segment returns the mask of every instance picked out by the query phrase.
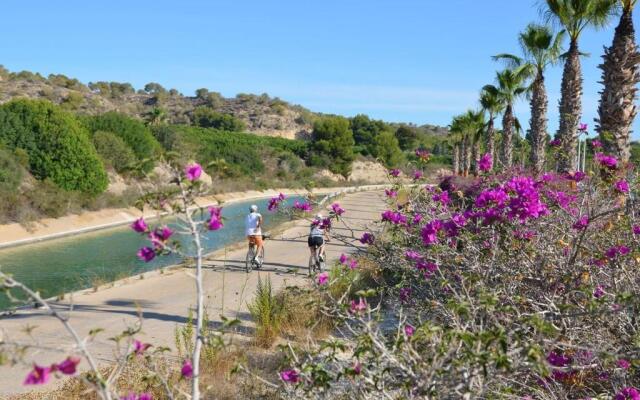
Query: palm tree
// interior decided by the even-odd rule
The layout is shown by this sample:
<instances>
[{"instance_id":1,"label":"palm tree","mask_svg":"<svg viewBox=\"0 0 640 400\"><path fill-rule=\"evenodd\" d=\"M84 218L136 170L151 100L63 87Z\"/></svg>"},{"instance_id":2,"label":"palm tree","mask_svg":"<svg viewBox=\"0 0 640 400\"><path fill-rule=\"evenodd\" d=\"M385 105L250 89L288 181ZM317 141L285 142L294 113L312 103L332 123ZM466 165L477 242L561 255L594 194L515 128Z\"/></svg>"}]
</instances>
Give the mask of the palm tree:
<instances>
[{"instance_id":1,"label":"palm tree","mask_svg":"<svg viewBox=\"0 0 640 400\"><path fill-rule=\"evenodd\" d=\"M482 91L487 91L500 98L505 106L502 122L502 128L503 132L501 146L501 155L500 159L504 168L511 168L513 159L513 131L515 119L513 108L514 102L528 90L525 84L530 74L530 70L529 66L523 65L509 70L509 68L497 73L496 78L498 85L486 85Z\"/></svg>"},{"instance_id":2,"label":"palm tree","mask_svg":"<svg viewBox=\"0 0 640 400\"><path fill-rule=\"evenodd\" d=\"M151 126L156 126L160 125L166 121L167 117L166 111L163 108L159 107L154 107L152 110L147 113L147 124Z\"/></svg>"},{"instance_id":3,"label":"palm tree","mask_svg":"<svg viewBox=\"0 0 640 400\"><path fill-rule=\"evenodd\" d=\"M578 43L581 33L588 27L600 27L604 25L612 14L618 0L546 0L547 8L546 14L548 18L554 20L566 30L570 39L569 49L566 54L561 86L561 99L559 105L560 120L558 136L562 144L562 150L559 157L559 168L561 172L571 171L575 168L576 148L578 137L578 125L581 117L582 109L581 99L582 95L582 76Z\"/></svg>"},{"instance_id":4,"label":"palm tree","mask_svg":"<svg viewBox=\"0 0 640 400\"><path fill-rule=\"evenodd\" d=\"M615 154L624 162L628 162L630 155L630 142L631 126L636 115L635 101L637 89L636 85L640 82L638 67L640 56L635 40L635 35L632 17L632 12L637 0L620 0L622 7L622 14L615 32L612 45L605 52L603 56L604 62L599 66L602 70L602 82L605 88L600 92L601 96L598 112L599 114L597 130L606 148L607 152Z\"/></svg>"},{"instance_id":5,"label":"palm tree","mask_svg":"<svg viewBox=\"0 0 640 400\"><path fill-rule=\"evenodd\" d=\"M484 126L484 112L469 110L465 113L454 117L450 126L450 132L460 138L462 143L461 156L461 169L464 176L468 175L472 166L477 170L477 165L480 139Z\"/></svg>"},{"instance_id":6,"label":"palm tree","mask_svg":"<svg viewBox=\"0 0 640 400\"><path fill-rule=\"evenodd\" d=\"M504 110L504 104L497 91L489 91L482 89L480 97L480 104L482 108L488 115L488 119L486 131L486 151L491 155L492 165L495 160L495 130L494 126L495 118Z\"/></svg>"},{"instance_id":7,"label":"palm tree","mask_svg":"<svg viewBox=\"0 0 640 400\"><path fill-rule=\"evenodd\" d=\"M555 35L549 27L534 24L530 24L519 36L519 41L525 58L509 54L499 54L493 58L507 60L512 67L527 66L532 74L531 95L530 102L531 112L530 127L531 147L530 160L535 173L540 174L544 167L547 130L547 117L548 101L544 74L547 66L557 63L562 51L562 45L565 35L564 30Z\"/></svg>"}]
</instances>

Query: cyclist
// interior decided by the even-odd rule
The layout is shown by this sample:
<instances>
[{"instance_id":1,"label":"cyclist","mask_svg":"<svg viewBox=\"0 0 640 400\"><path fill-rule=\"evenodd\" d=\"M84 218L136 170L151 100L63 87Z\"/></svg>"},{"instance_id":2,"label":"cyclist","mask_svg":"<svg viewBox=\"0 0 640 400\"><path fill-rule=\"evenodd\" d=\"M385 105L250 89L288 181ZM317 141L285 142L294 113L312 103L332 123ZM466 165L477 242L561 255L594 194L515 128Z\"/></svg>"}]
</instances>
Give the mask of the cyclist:
<instances>
[{"instance_id":1,"label":"cyclist","mask_svg":"<svg viewBox=\"0 0 640 400\"><path fill-rule=\"evenodd\" d=\"M328 232L323 223L323 215L319 213L316 216L314 221L312 221L310 228L310 232L308 238L308 246L312 257L316 255L316 248L317 250L318 259L323 262L325 242L325 237L327 236Z\"/></svg>"},{"instance_id":2,"label":"cyclist","mask_svg":"<svg viewBox=\"0 0 640 400\"><path fill-rule=\"evenodd\" d=\"M253 244L256 246L256 250L254 260L261 264L263 260L261 260L259 256L263 247L263 240L262 233L261 229L263 224L263 219L262 214L258 213L258 209L257 205L251 205L249 214L246 217L245 222L246 234L249 244Z\"/></svg>"}]
</instances>

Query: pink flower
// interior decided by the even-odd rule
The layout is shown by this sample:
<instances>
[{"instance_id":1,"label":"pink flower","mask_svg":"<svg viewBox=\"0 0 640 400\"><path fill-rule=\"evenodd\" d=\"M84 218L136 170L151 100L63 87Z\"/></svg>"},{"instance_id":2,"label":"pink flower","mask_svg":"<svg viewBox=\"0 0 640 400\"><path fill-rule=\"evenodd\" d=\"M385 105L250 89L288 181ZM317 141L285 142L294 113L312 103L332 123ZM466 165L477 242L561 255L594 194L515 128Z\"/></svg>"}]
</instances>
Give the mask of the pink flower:
<instances>
[{"instance_id":1,"label":"pink flower","mask_svg":"<svg viewBox=\"0 0 640 400\"><path fill-rule=\"evenodd\" d=\"M385 195L389 198L396 198L397 196L397 192L393 190L385 189Z\"/></svg>"},{"instance_id":2,"label":"pink flower","mask_svg":"<svg viewBox=\"0 0 640 400\"><path fill-rule=\"evenodd\" d=\"M154 232L151 232L149 236L152 242L159 247L162 247L162 243L166 242L172 235L173 233L172 229L166 226L156 228Z\"/></svg>"},{"instance_id":3,"label":"pink flower","mask_svg":"<svg viewBox=\"0 0 640 400\"><path fill-rule=\"evenodd\" d=\"M559 139L554 139L550 141L549 144L550 145L553 147L559 147L561 144L561 140Z\"/></svg>"},{"instance_id":4,"label":"pink flower","mask_svg":"<svg viewBox=\"0 0 640 400\"><path fill-rule=\"evenodd\" d=\"M62 362L58 364L54 365L52 369L59 371L66 375L71 375L75 374L77 369L77 365L81 362L81 359L77 357L69 357Z\"/></svg>"},{"instance_id":5,"label":"pink flower","mask_svg":"<svg viewBox=\"0 0 640 400\"><path fill-rule=\"evenodd\" d=\"M628 193L629 191L629 185L627 181L623 179L622 179L618 181L614 184L614 189L620 193Z\"/></svg>"},{"instance_id":6,"label":"pink flower","mask_svg":"<svg viewBox=\"0 0 640 400\"><path fill-rule=\"evenodd\" d=\"M478 168L479 166L480 171L486 172L491 170L493 165L493 162L492 157L490 153L485 153L480 159L478 163Z\"/></svg>"},{"instance_id":7,"label":"pink flower","mask_svg":"<svg viewBox=\"0 0 640 400\"><path fill-rule=\"evenodd\" d=\"M407 337L412 337L415 331L415 329L412 325L408 324L407 323L404 327L404 332Z\"/></svg>"},{"instance_id":8,"label":"pink flower","mask_svg":"<svg viewBox=\"0 0 640 400\"><path fill-rule=\"evenodd\" d=\"M142 233L147 231L148 230L148 226L142 217L133 222L130 226L135 232Z\"/></svg>"},{"instance_id":9,"label":"pink flower","mask_svg":"<svg viewBox=\"0 0 640 400\"><path fill-rule=\"evenodd\" d=\"M613 170L617 169L618 165L618 162L616 158L612 156L601 154L603 153L596 153L595 156L596 161L603 167L604 167L608 169Z\"/></svg>"},{"instance_id":10,"label":"pink flower","mask_svg":"<svg viewBox=\"0 0 640 400\"><path fill-rule=\"evenodd\" d=\"M136 355L143 355L143 354L146 350L152 346L152 345L147 343L143 343L139 340L135 340L134 343L134 351Z\"/></svg>"},{"instance_id":11,"label":"pink flower","mask_svg":"<svg viewBox=\"0 0 640 400\"><path fill-rule=\"evenodd\" d=\"M375 240L375 236L372 233L366 232L365 231L359 240L362 244L366 244L371 245L373 244Z\"/></svg>"},{"instance_id":12,"label":"pink flower","mask_svg":"<svg viewBox=\"0 0 640 400\"><path fill-rule=\"evenodd\" d=\"M323 272L319 274L318 274L316 278L317 284L320 286L326 285L328 282L329 276L328 272Z\"/></svg>"},{"instance_id":13,"label":"pink flower","mask_svg":"<svg viewBox=\"0 0 640 400\"><path fill-rule=\"evenodd\" d=\"M335 203L331 205L331 207L335 215L340 216L346 211L341 207L339 203Z\"/></svg>"},{"instance_id":14,"label":"pink flower","mask_svg":"<svg viewBox=\"0 0 640 400\"><path fill-rule=\"evenodd\" d=\"M640 225L636 225L632 227L632 231L634 235L640 235Z\"/></svg>"},{"instance_id":15,"label":"pink flower","mask_svg":"<svg viewBox=\"0 0 640 400\"><path fill-rule=\"evenodd\" d=\"M137 395L131 391L127 396L120 397L120 400L152 400L152 395L149 393L141 393Z\"/></svg>"},{"instance_id":16,"label":"pink flower","mask_svg":"<svg viewBox=\"0 0 640 400\"><path fill-rule=\"evenodd\" d=\"M345 254L341 254L341 256L339 258L339 262L342 264L346 264L348 258L347 257Z\"/></svg>"},{"instance_id":17,"label":"pink flower","mask_svg":"<svg viewBox=\"0 0 640 400\"><path fill-rule=\"evenodd\" d=\"M221 215L222 211L222 207L210 207L209 210L210 214L210 218L208 224L208 229L212 231L216 231L222 228L224 225L222 221L222 217Z\"/></svg>"},{"instance_id":18,"label":"pink flower","mask_svg":"<svg viewBox=\"0 0 640 400\"><path fill-rule=\"evenodd\" d=\"M51 369L48 367L44 367L34 364L32 369L24 380L23 385L38 385L45 384L49 381L50 377Z\"/></svg>"},{"instance_id":19,"label":"pink flower","mask_svg":"<svg viewBox=\"0 0 640 400\"><path fill-rule=\"evenodd\" d=\"M623 389L620 392L615 395L614 400L640 400L640 391L634 387L627 387Z\"/></svg>"},{"instance_id":20,"label":"pink flower","mask_svg":"<svg viewBox=\"0 0 640 400\"><path fill-rule=\"evenodd\" d=\"M412 289L409 287L404 287L399 289L399 298L402 303L408 303L410 299L412 293Z\"/></svg>"},{"instance_id":21,"label":"pink flower","mask_svg":"<svg viewBox=\"0 0 640 400\"><path fill-rule=\"evenodd\" d=\"M186 358L183 362L181 369L181 376L188 379L193 377L193 367L191 361L187 359Z\"/></svg>"},{"instance_id":22,"label":"pink flower","mask_svg":"<svg viewBox=\"0 0 640 400\"><path fill-rule=\"evenodd\" d=\"M407 250L405 253L405 257L410 260L415 261L419 260L423 258L424 257L417 252L413 250Z\"/></svg>"},{"instance_id":23,"label":"pink flower","mask_svg":"<svg viewBox=\"0 0 640 400\"><path fill-rule=\"evenodd\" d=\"M569 357L560 353L553 351L549 353L547 357L547 361L553 366L560 367L564 367L572 363L573 360Z\"/></svg>"},{"instance_id":24,"label":"pink flower","mask_svg":"<svg viewBox=\"0 0 640 400\"><path fill-rule=\"evenodd\" d=\"M354 364L353 371L355 375L359 375L361 373L362 369L361 363L357 362Z\"/></svg>"},{"instance_id":25,"label":"pink flower","mask_svg":"<svg viewBox=\"0 0 640 400\"><path fill-rule=\"evenodd\" d=\"M357 260L352 258L349 261L349 268L352 270L356 269L358 264Z\"/></svg>"},{"instance_id":26,"label":"pink flower","mask_svg":"<svg viewBox=\"0 0 640 400\"><path fill-rule=\"evenodd\" d=\"M576 171L567 174L567 179L577 182L581 182L586 176L586 174L584 172L580 171Z\"/></svg>"},{"instance_id":27,"label":"pink flower","mask_svg":"<svg viewBox=\"0 0 640 400\"><path fill-rule=\"evenodd\" d=\"M631 364L628 360L624 359L619 359L616 363L616 364L619 368L626 369L627 369L631 367Z\"/></svg>"},{"instance_id":28,"label":"pink flower","mask_svg":"<svg viewBox=\"0 0 640 400\"><path fill-rule=\"evenodd\" d=\"M578 130L582 132L586 132L588 128L588 125L585 123L580 123L578 129Z\"/></svg>"},{"instance_id":29,"label":"pink flower","mask_svg":"<svg viewBox=\"0 0 640 400\"><path fill-rule=\"evenodd\" d=\"M291 369L280 372L280 377L284 382L296 384L299 380L299 375L297 371L293 369Z\"/></svg>"},{"instance_id":30,"label":"pink flower","mask_svg":"<svg viewBox=\"0 0 640 400\"><path fill-rule=\"evenodd\" d=\"M424 174L423 172L419 170L415 170L413 173L413 180L417 181L423 178Z\"/></svg>"},{"instance_id":31,"label":"pink flower","mask_svg":"<svg viewBox=\"0 0 640 400\"><path fill-rule=\"evenodd\" d=\"M391 175L393 177L398 177L401 173L402 172L398 169L392 169L390 170L389 171L389 175Z\"/></svg>"},{"instance_id":32,"label":"pink flower","mask_svg":"<svg viewBox=\"0 0 640 400\"><path fill-rule=\"evenodd\" d=\"M421 233L423 244L426 246L432 245L438 241L438 233L442 230L444 226L441 220L434 220L422 228Z\"/></svg>"},{"instance_id":33,"label":"pink flower","mask_svg":"<svg viewBox=\"0 0 640 400\"><path fill-rule=\"evenodd\" d=\"M573 225L573 228L576 230L582 230L586 229L589 223L589 219L588 216L584 215L585 216L581 216Z\"/></svg>"},{"instance_id":34,"label":"pink flower","mask_svg":"<svg viewBox=\"0 0 640 400\"><path fill-rule=\"evenodd\" d=\"M425 149L416 149L415 152L416 157L417 157L422 161L428 161L431 156L429 152Z\"/></svg>"},{"instance_id":35,"label":"pink flower","mask_svg":"<svg viewBox=\"0 0 640 400\"><path fill-rule=\"evenodd\" d=\"M190 181L195 181L199 179L203 171L203 170L200 164L196 163L188 165L185 168L185 174L186 178Z\"/></svg>"},{"instance_id":36,"label":"pink flower","mask_svg":"<svg viewBox=\"0 0 640 400\"><path fill-rule=\"evenodd\" d=\"M351 313L355 313L364 312L367 308L367 302L361 297L360 297L358 302L354 301L356 300L351 300L350 305L350 309Z\"/></svg>"},{"instance_id":37,"label":"pink flower","mask_svg":"<svg viewBox=\"0 0 640 400\"><path fill-rule=\"evenodd\" d=\"M593 297L598 298L602 298L600 297L604 296L605 292L602 286L601 285L597 285L593 293Z\"/></svg>"},{"instance_id":38,"label":"pink flower","mask_svg":"<svg viewBox=\"0 0 640 400\"><path fill-rule=\"evenodd\" d=\"M280 203L286 199L286 195L282 194L284 193L279 193L279 195L270 199L267 207L268 211L274 211L278 208Z\"/></svg>"},{"instance_id":39,"label":"pink flower","mask_svg":"<svg viewBox=\"0 0 640 400\"><path fill-rule=\"evenodd\" d=\"M155 258L156 255L155 250L149 247L143 247L138 250L137 255L140 260L147 262L149 262Z\"/></svg>"},{"instance_id":40,"label":"pink flower","mask_svg":"<svg viewBox=\"0 0 640 400\"><path fill-rule=\"evenodd\" d=\"M312 207L310 203L307 202L301 203L297 200L294 203L293 208L303 212L308 212L312 211Z\"/></svg>"},{"instance_id":41,"label":"pink flower","mask_svg":"<svg viewBox=\"0 0 640 400\"><path fill-rule=\"evenodd\" d=\"M593 139L591 142L592 147L595 148L602 148L603 145L601 141L597 139Z\"/></svg>"},{"instance_id":42,"label":"pink flower","mask_svg":"<svg viewBox=\"0 0 640 400\"><path fill-rule=\"evenodd\" d=\"M444 191L439 194L434 194L436 195L432 196L432 200L436 202L440 202L442 205L446 205L450 203L450 200L448 191Z\"/></svg>"}]
</instances>

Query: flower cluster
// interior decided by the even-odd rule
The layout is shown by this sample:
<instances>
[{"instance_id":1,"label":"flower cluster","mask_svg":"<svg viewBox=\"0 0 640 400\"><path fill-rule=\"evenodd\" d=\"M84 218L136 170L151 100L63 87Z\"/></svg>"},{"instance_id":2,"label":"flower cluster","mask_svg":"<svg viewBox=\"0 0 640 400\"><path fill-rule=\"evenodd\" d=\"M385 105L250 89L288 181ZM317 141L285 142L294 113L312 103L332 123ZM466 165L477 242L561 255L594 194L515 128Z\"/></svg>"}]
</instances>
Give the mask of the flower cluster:
<instances>
[{"instance_id":1,"label":"flower cluster","mask_svg":"<svg viewBox=\"0 0 640 400\"><path fill-rule=\"evenodd\" d=\"M32 369L26 377L23 383L25 385L37 385L46 384L50 379L52 373L59 372L65 375L74 375L77 371L77 365L80 363L81 359L77 357L68 357L60 363L55 363L48 367L46 367L34 364Z\"/></svg>"},{"instance_id":2,"label":"flower cluster","mask_svg":"<svg viewBox=\"0 0 640 400\"><path fill-rule=\"evenodd\" d=\"M340 216L344 214L345 210L341 207L339 203L336 202L331 205L331 207L333 214L339 217Z\"/></svg>"},{"instance_id":3,"label":"flower cluster","mask_svg":"<svg viewBox=\"0 0 640 400\"><path fill-rule=\"evenodd\" d=\"M282 194L284 193L279 193L279 195L274 197L269 200L268 205L267 207L268 211L273 211L277 210L281 202L282 202L286 199L286 195Z\"/></svg>"},{"instance_id":4,"label":"flower cluster","mask_svg":"<svg viewBox=\"0 0 640 400\"><path fill-rule=\"evenodd\" d=\"M312 207L310 203L308 202L301 202L297 200L296 200L293 205L293 208L296 210L303 212L310 212L312 211Z\"/></svg>"}]
</instances>

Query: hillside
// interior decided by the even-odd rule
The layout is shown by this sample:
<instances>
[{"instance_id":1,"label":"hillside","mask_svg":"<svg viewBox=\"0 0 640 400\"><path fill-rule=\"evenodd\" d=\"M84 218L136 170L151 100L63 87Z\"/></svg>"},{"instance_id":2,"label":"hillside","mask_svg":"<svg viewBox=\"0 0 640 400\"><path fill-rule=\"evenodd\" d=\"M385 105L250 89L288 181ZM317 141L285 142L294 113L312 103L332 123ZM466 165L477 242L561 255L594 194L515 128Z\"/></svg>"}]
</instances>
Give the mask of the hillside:
<instances>
[{"instance_id":1,"label":"hillside","mask_svg":"<svg viewBox=\"0 0 640 400\"><path fill-rule=\"evenodd\" d=\"M199 107L205 107L222 114L229 114L243 122L247 131L257 134L295 139L305 139L310 137L313 121L322 114L312 112L299 105L293 105L276 97L272 98L267 94L256 95L242 93L233 98L226 98L216 92L203 89L197 90L194 96L187 96L174 89L167 89L156 83L148 83L144 88L137 90L129 83L99 81L85 84L75 79L59 74L52 74L47 77L29 71L11 72L0 65L0 104L19 97L34 99L46 99L67 109L81 114L96 115L111 111L117 111L150 122L156 120L172 124L191 124L194 119L194 110ZM439 136L448 134L446 128L430 125L416 126L423 133Z\"/></svg>"}]
</instances>

